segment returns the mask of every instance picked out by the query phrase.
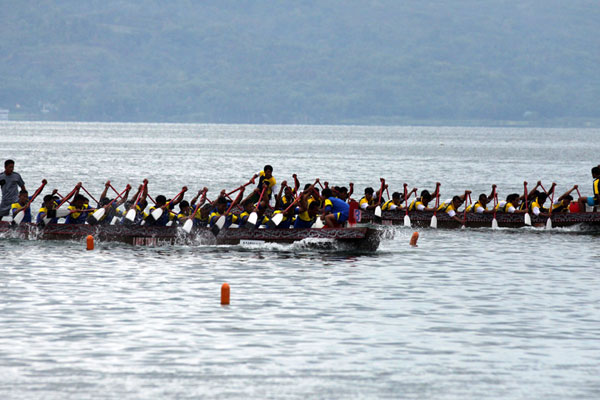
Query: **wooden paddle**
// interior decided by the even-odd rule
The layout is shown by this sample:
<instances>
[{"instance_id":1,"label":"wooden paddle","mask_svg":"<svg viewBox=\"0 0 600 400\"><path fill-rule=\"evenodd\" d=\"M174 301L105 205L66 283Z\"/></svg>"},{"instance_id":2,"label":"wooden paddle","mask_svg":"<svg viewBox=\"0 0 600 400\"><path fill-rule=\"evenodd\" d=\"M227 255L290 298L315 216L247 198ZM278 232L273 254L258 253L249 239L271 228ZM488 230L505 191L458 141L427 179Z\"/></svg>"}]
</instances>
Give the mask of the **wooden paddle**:
<instances>
[{"instance_id":1,"label":"wooden paddle","mask_svg":"<svg viewBox=\"0 0 600 400\"><path fill-rule=\"evenodd\" d=\"M279 226L283 219L285 214L300 200L302 194L299 195L301 196L296 197L294 201L284 210L280 213L275 214L271 219L270 221L274 224L275 227Z\"/></svg>"},{"instance_id":2,"label":"wooden paddle","mask_svg":"<svg viewBox=\"0 0 600 400\"><path fill-rule=\"evenodd\" d=\"M498 197L496 192L494 195L495 206L494 209L492 224L492 229L498 229L498 223L496 217L496 215L498 207L499 202L498 201Z\"/></svg>"},{"instance_id":3,"label":"wooden paddle","mask_svg":"<svg viewBox=\"0 0 600 400\"><path fill-rule=\"evenodd\" d=\"M156 221L161 217L163 213L165 208L168 206L169 202L168 202L163 205L159 207L152 211L151 215L154 220ZM187 191L187 187L185 185L180 192L170 201L174 202Z\"/></svg>"},{"instance_id":4,"label":"wooden paddle","mask_svg":"<svg viewBox=\"0 0 600 400\"><path fill-rule=\"evenodd\" d=\"M57 206L54 211L56 212L56 218L60 218L68 216L71 212L70 210L66 209L60 209L61 206L70 199L73 195L77 193L81 187L82 183L78 182L74 189L66 196L63 197L61 201ZM50 221L50 218L47 218L43 221L46 223Z\"/></svg>"},{"instance_id":5,"label":"wooden paddle","mask_svg":"<svg viewBox=\"0 0 600 400\"><path fill-rule=\"evenodd\" d=\"M43 189L47 183L47 179L43 179L41 185L35 192L28 202L27 202L25 206L20 209L13 218L13 222L16 224L20 224L23 220L25 215L25 210L29 208L31 204L40 193Z\"/></svg>"},{"instance_id":6,"label":"wooden paddle","mask_svg":"<svg viewBox=\"0 0 600 400\"><path fill-rule=\"evenodd\" d=\"M98 205L99 203L100 202L96 199L95 199L93 195L87 191L85 187L81 186L81 188L85 193L89 195L92 200L94 200Z\"/></svg>"},{"instance_id":7,"label":"wooden paddle","mask_svg":"<svg viewBox=\"0 0 600 400\"><path fill-rule=\"evenodd\" d=\"M404 227L411 227L411 222L410 218L408 214L408 199L407 186L408 186L405 182L404 184L404 188L405 206Z\"/></svg>"},{"instance_id":8,"label":"wooden paddle","mask_svg":"<svg viewBox=\"0 0 600 400\"><path fill-rule=\"evenodd\" d=\"M255 227L258 219L258 215L256 211L258 210L264 194L267 188L267 185L264 185L262 190L258 201L253 211L248 218L247 223L248 224L250 224L250 226Z\"/></svg>"},{"instance_id":9,"label":"wooden paddle","mask_svg":"<svg viewBox=\"0 0 600 400\"><path fill-rule=\"evenodd\" d=\"M142 188L139 192L135 202L132 205L126 214L125 219L131 222L134 222L137 214L136 208L139 202L142 197L143 192L147 189L148 179L144 179Z\"/></svg>"},{"instance_id":10,"label":"wooden paddle","mask_svg":"<svg viewBox=\"0 0 600 400\"><path fill-rule=\"evenodd\" d=\"M529 213L528 204L528 198L527 183L525 180L524 185L524 190L525 204L525 208L526 212L524 216L524 221L525 225L531 226L532 225L531 221L531 217Z\"/></svg>"},{"instance_id":11,"label":"wooden paddle","mask_svg":"<svg viewBox=\"0 0 600 400\"><path fill-rule=\"evenodd\" d=\"M379 190L378 204L374 211L375 219L379 222L381 221L382 213L381 206L380 206L382 194L385 186L385 180L384 178L380 178L381 183L380 192Z\"/></svg>"},{"instance_id":12,"label":"wooden paddle","mask_svg":"<svg viewBox=\"0 0 600 400\"><path fill-rule=\"evenodd\" d=\"M465 192L465 206L463 214L463 223L462 228L465 228L466 224L467 216L467 212L468 204L473 204L472 203L471 196L470 197L470 192L466 191ZM467 203L467 197L469 202L470 203Z\"/></svg>"},{"instance_id":13,"label":"wooden paddle","mask_svg":"<svg viewBox=\"0 0 600 400\"><path fill-rule=\"evenodd\" d=\"M551 218L552 214L553 204L554 195L556 190L555 189L556 184L554 182L550 190L552 193L550 202L549 213L546 223L546 229L548 230L552 229L552 222Z\"/></svg>"},{"instance_id":14,"label":"wooden paddle","mask_svg":"<svg viewBox=\"0 0 600 400\"><path fill-rule=\"evenodd\" d=\"M193 227L193 219L195 216L198 210L204 202L205 198L206 198L207 188L204 188L202 192L202 197L201 197L192 213L187 219L184 224L182 228L185 232L189 234L191 231Z\"/></svg>"},{"instance_id":15,"label":"wooden paddle","mask_svg":"<svg viewBox=\"0 0 600 400\"><path fill-rule=\"evenodd\" d=\"M439 206L439 191L440 183L437 183L436 186L436 192L435 190L436 198L436 203L434 211L434 213L431 219L430 226L432 228L437 229L437 215L436 217L437 210Z\"/></svg>"}]
</instances>

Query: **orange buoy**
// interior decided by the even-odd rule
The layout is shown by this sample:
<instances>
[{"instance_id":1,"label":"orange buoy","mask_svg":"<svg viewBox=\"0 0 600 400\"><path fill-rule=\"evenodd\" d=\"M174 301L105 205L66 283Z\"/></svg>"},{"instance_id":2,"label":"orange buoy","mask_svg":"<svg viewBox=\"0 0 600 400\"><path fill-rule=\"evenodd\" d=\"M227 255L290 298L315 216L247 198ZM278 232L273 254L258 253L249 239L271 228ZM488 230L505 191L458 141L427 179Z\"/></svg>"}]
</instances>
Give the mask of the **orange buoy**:
<instances>
[{"instance_id":1,"label":"orange buoy","mask_svg":"<svg viewBox=\"0 0 600 400\"><path fill-rule=\"evenodd\" d=\"M417 247L417 242L419 237L419 233L415 231L412 235L410 241L410 245L414 247Z\"/></svg>"},{"instance_id":2,"label":"orange buoy","mask_svg":"<svg viewBox=\"0 0 600 400\"><path fill-rule=\"evenodd\" d=\"M87 238L87 250L93 250L94 248L94 239L92 235L88 235Z\"/></svg>"},{"instance_id":3,"label":"orange buoy","mask_svg":"<svg viewBox=\"0 0 600 400\"><path fill-rule=\"evenodd\" d=\"M230 287L228 283L224 283L221 288L221 305L229 305L230 303Z\"/></svg>"}]
</instances>

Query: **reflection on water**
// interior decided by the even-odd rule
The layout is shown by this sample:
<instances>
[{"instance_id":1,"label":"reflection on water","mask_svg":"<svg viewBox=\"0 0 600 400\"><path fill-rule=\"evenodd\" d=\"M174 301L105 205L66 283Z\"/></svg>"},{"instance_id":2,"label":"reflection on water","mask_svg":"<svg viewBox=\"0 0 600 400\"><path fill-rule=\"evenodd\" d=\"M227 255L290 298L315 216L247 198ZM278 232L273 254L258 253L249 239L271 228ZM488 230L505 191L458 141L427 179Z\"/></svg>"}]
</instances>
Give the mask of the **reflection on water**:
<instances>
[{"instance_id":1,"label":"reflection on water","mask_svg":"<svg viewBox=\"0 0 600 400\"><path fill-rule=\"evenodd\" d=\"M0 369L2 398L308 398L599 398L600 350L599 232L578 229L486 229L442 230L420 229L419 247L408 246L413 229L389 227L377 253L354 253L330 243L285 245L136 247L97 241L95 251L86 251L84 241L53 242L0 237ZM562 188L576 183L589 187L589 166L597 163L598 143L589 140L597 131L454 128L255 126L10 123L1 125L4 153L12 156L30 188L43 177L63 191L81 179L92 193L100 192L108 177L119 187L149 177L152 193L170 193L184 185L234 188L267 162L274 165L278 180L297 172L303 182L320 175L340 184L353 179L359 192L385 176L391 190L405 183L430 188L439 179L446 195L462 190L487 191L493 181L505 192L522 190L522 180L556 180ZM221 283L231 284L231 306L219 305ZM446 138L458 135L474 139L457 143ZM91 148L88 137L104 137ZM247 137L256 144L249 155ZM530 176L532 161L538 176Z\"/></svg>"}]
</instances>

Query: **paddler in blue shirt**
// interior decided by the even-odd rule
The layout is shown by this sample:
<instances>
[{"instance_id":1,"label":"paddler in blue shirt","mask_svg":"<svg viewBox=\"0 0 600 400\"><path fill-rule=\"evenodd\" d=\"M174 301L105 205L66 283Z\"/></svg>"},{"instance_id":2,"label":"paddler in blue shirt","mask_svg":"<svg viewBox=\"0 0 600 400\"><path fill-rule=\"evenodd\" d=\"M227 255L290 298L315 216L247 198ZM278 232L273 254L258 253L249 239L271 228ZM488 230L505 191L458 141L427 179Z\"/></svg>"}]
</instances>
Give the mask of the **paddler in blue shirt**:
<instances>
[{"instance_id":1,"label":"paddler in blue shirt","mask_svg":"<svg viewBox=\"0 0 600 400\"><path fill-rule=\"evenodd\" d=\"M322 190L321 196L325 199L324 204L324 212L321 218L327 227L333 228L342 226L348 219L350 206L344 201L333 196L331 189L327 188Z\"/></svg>"},{"instance_id":2,"label":"paddler in blue shirt","mask_svg":"<svg viewBox=\"0 0 600 400\"><path fill-rule=\"evenodd\" d=\"M18 212L19 212L29 203L29 198L27 190L24 189L19 192L18 201L11 205L11 216L14 218ZM32 220L31 211L31 207L28 207L23 211L24 215L22 222L30 223Z\"/></svg>"},{"instance_id":3,"label":"paddler in blue shirt","mask_svg":"<svg viewBox=\"0 0 600 400\"><path fill-rule=\"evenodd\" d=\"M68 208L71 213L66 217L65 224L85 224L87 216L92 209L89 205L89 200L84 196L78 193L77 193Z\"/></svg>"},{"instance_id":4,"label":"paddler in blue shirt","mask_svg":"<svg viewBox=\"0 0 600 400\"><path fill-rule=\"evenodd\" d=\"M592 168L591 172L593 180L593 196L584 197L580 197L578 201L579 209L580 212L586 212L586 205L590 207L595 207L600 205L600 165Z\"/></svg>"},{"instance_id":5,"label":"paddler in blue shirt","mask_svg":"<svg viewBox=\"0 0 600 400\"><path fill-rule=\"evenodd\" d=\"M45 226L45 218L50 217L48 223L52 223L54 224L58 222L58 218L55 217L56 213L55 208L57 204L56 199L54 195L56 192L56 188L52 195L51 194L44 196L42 205L38 212L36 219L36 223L40 226ZM54 215L54 217L51 216Z\"/></svg>"}]
</instances>

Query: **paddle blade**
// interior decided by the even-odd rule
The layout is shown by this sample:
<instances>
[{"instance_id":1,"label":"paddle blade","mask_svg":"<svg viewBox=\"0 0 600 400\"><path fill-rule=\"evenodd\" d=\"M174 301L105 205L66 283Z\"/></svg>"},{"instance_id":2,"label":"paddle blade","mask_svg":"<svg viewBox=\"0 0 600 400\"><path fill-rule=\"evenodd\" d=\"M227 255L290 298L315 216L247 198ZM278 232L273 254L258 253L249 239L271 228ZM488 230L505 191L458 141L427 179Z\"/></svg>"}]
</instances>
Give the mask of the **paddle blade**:
<instances>
[{"instance_id":1,"label":"paddle blade","mask_svg":"<svg viewBox=\"0 0 600 400\"><path fill-rule=\"evenodd\" d=\"M550 217L549 216L546 222L546 229L549 230L553 228L552 223L552 221Z\"/></svg>"},{"instance_id":2,"label":"paddle blade","mask_svg":"<svg viewBox=\"0 0 600 400\"><path fill-rule=\"evenodd\" d=\"M183 230L187 233L189 234L191 231L193 227L193 221L190 219L189 219L184 223L183 228Z\"/></svg>"},{"instance_id":3,"label":"paddle blade","mask_svg":"<svg viewBox=\"0 0 600 400\"><path fill-rule=\"evenodd\" d=\"M436 229L437 227L437 219L436 215L433 215L431 219L430 226L432 228Z\"/></svg>"},{"instance_id":4,"label":"paddle blade","mask_svg":"<svg viewBox=\"0 0 600 400\"><path fill-rule=\"evenodd\" d=\"M404 226L407 227L411 227L411 221L409 216L407 215L405 215L404 218Z\"/></svg>"},{"instance_id":5,"label":"paddle blade","mask_svg":"<svg viewBox=\"0 0 600 400\"><path fill-rule=\"evenodd\" d=\"M277 226L282 222L283 218L283 213L279 213L275 215L271 218L272 223L276 226Z\"/></svg>"},{"instance_id":6,"label":"paddle blade","mask_svg":"<svg viewBox=\"0 0 600 400\"><path fill-rule=\"evenodd\" d=\"M151 214L155 221L156 220L157 220L161 217L163 213L163 209L161 208L156 208L158 209L153 210Z\"/></svg>"},{"instance_id":7,"label":"paddle blade","mask_svg":"<svg viewBox=\"0 0 600 400\"><path fill-rule=\"evenodd\" d=\"M19 224L23 221L25 212L21 211L14 216L13 221L15 224Z\"/></svg>"},{"instance_id":8,"label":"paddle blade","mask_svg":"<svg viewBox=\"0 0 600 400\"><path fill-rule=\"evenodd\" d=\"M96 220L97 222L100 221L105 214L106 210L103 208L101 208L95 211L91 214L92 218Z\"/></svg>"},{"instance_id":9,"label":"paddle blade","mask_svg":"<svg viewBox=\"0 0 600 400\"><path fill-rule=\"evenodd\" d=\"M118 222L119 218L116 216L114 216L111 221L110 225L114 225Z\"/></svg>"},{"instance_id":10,"label":"paddle blade","mask_svg":"<svg viewBox=\"0 0 600 400\"><path fill-rule=\"evenodd\" d=\"M312 227L318 229L320 229L324 227L325 226L321 218L317 218Z\"/></svg>"},{"instance_id":11,"label":"paddle blade","mask_svg":"<svg viewBox=\"0 0 600 400\"><path fill-rule=\"evenodd\" d=\"M382 216L382 211L380 206L377 206L375 209L374 214L376 217L381 218Z\"/></svg>"},{"instance_id":12,"label":"paddle blade","mask_svg":"<svg viewBox=\"0 0 600 400\"><path fill-rule=\"evenodd\" d=\"M134 209L130 209L127 213L125 218L131 222L135 222L136 212Z\"/></svg>"},{"instance_id":13,"label":"paddle blade","mask_svg":"<svg viewBox=\"0 0 600 400\"><path fill-rule=\"evenodd\" d=\"M58 218L62 218L68 216L70 213L71 212L67 209L57 209L56 212L56 217Z\"/></svg>"},{"instance_id":14,"label":"paddle blade","mask_svg":"<svg viewBox=\"0 0 600 400\"><path fill-rule=\"evenodd\" d=\"M256 212L252 212L248 218L247 223L253 226L255 226L257 222L258 218L258 216Z\"/></svg>"},{"instance_id":15,"label":"paddle blade","mask_svg":"<svg viewBox=\"0 0 600 400\"><path fill-rule=\"evenodd\" d=\"M497 219L494 217L492 221L492 229L498 229L499 226L498 225Z\"/></svg>"},{"instance_id":16,"label":"paddle blade","mask_svg":"<svg viewBox=\"0 0 600 400\"><path fill-rule=\"evenodd\" d=\"M225 224L226 220L225 215L224 217L223 215L219 217L217 221L211 228L211 230L214 236L217 236Z\"/></svg>"},{"instance_id":17,"label":"paddle blade","mask_svg":"<svg viewBox=\"0 0 600 400\"><path fill-rule=\"evenodd\" d=\"M526 213L524 216L524 221L525 225L531 226L532 225L531 218L529 214L530 213Z\"/></svg>"}]
</instances>

